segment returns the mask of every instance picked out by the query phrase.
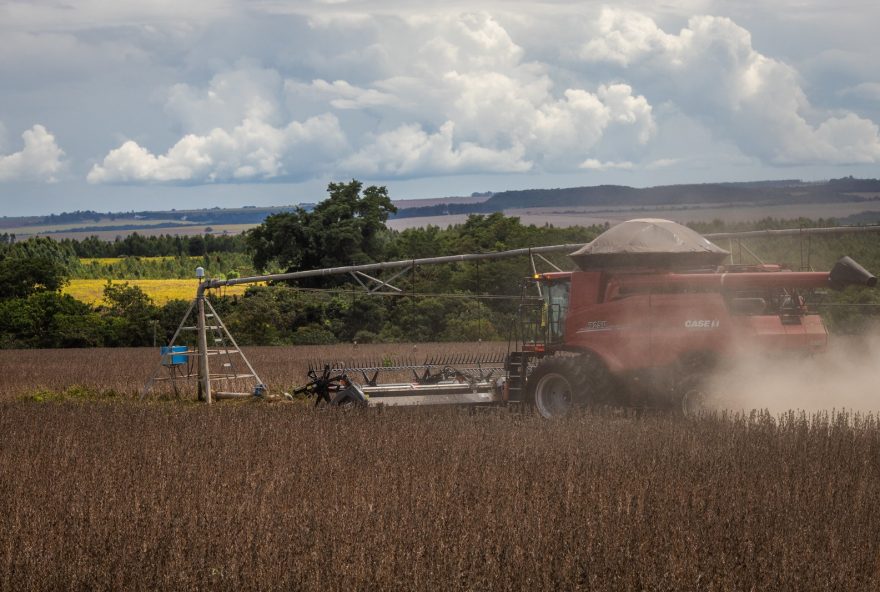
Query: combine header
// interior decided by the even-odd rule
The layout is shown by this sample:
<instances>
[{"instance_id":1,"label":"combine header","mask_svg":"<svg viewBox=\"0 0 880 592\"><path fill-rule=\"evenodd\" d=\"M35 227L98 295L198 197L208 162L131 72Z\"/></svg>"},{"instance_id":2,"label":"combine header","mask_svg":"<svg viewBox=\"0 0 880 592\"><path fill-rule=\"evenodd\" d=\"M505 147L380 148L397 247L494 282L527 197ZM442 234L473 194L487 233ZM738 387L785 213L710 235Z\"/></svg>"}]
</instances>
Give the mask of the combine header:
<instances>
[{"instance_id":1,"label":"combine header","mask_svg":"<svg viewBox=\"0 0 880 592\"><path fill-rule=\"evenodd\" d=\"M500 402L502 393L505 356L488 354L474 355L461 354L426 359L419 364L414 360L327 364L311 363L308 372L309 382L292 393L316 396L315 404L326 403L332 405L404 406L450 404L486 404ZM384 375L390 375L392 380L380 382ZM355 382L357 374L362 378L362 382Z\"/></svg>"},{"instance_id":2,"label":"combine header","mask_svg":"<svg viewBox=\"0 0 880 592\"><path fill-rule=\"evenodd\" d=\"M641 219L620 223L586 245L563 245L490 254L466 255L393 262L247 278L201 282L192 310L199 311L200 348L182 355L200 358L198 377L203 395L211 401L211 381L223 379L208 371L207 327L219 329L222 351L243 355L203 295L207 288L257 281L293 279L337 273L360 274L380 286L394 287L363 272L449 262L531 255L554 251L568 252L580 269L573 271L535 272L524 286L519 319L505 356L430 358L423 361L311 364L308 383L297 392L316 396L316 401L337 405L399 405L521 403L534 406L543 417L561 416L578 407L590 404L677 407L689 413L705 404L707 375L741 349L809 356L826 350L828 334L820 316L808 308L806 296L814 290L843 288L852 285L875 287L877 279L849 257L842 257L829 272L792 271L775 264L736 265L724 263L731 255L691 229L667 220ZM247 360L243 376L257 377ZM265 394L257 378L254 394ZM220 391L219 396L251 396ZM537 287L538 298L525 296Z\"/></svg>"}]
</instances>

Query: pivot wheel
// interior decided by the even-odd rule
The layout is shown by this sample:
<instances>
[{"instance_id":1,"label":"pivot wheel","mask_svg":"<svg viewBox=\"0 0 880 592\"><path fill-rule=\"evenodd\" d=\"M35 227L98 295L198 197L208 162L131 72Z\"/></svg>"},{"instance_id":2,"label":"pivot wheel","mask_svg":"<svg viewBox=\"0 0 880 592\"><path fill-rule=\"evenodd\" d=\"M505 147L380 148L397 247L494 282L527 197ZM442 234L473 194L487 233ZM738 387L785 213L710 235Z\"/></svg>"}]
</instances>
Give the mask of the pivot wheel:
<instances>
[{"instance_id":1,"label":"pivot wheel","mask_svg":"<svg viewBox=\"0 0 880 592\"><path fill-rule=\"evenodd\" d=\"M586 354L581 356L555 357L547 357L538 364L529 377L527 384L528 396L540 415L546 418L562 417L570 414L573 410L601 400L604 392L608 390L608 375L603 365L595 360L592 356Z\"/></svg>"}]
</instances>

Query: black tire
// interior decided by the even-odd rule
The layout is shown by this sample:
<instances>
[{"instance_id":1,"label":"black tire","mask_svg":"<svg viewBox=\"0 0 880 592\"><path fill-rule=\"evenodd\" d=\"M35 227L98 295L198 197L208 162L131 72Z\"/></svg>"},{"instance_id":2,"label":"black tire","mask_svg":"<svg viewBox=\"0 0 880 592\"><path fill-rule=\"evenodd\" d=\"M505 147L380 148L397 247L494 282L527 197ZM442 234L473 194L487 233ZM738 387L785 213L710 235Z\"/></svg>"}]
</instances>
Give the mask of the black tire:
<instances>
[{"instance_id":1,"label":"black tire","mask_svg":"<svg viewBox=\"0 0 880 592\"><path fill-rule=\"evenodd\" d=\"M709 402L710 394L708 388L709 378L709 374L700 372L689 375L681 381L676 389L678 393L680 410L683 415L689 417L695 417L710 410Z\"/></svg>"},{"instance_id":2,"label":"black tire","mask_svg":"<svg viewBox=\"0 0 880 592\"><path fill-rule=\"evenodd\" d=\"M592 356L585 354L578 356L557 356L544 358L531 373L527 382L528 399L542 417L548 418L563 417L570 414L573 410L602 401L607 393L609 382L608 373L604 366Z\"/></svg>"}]
</instances>

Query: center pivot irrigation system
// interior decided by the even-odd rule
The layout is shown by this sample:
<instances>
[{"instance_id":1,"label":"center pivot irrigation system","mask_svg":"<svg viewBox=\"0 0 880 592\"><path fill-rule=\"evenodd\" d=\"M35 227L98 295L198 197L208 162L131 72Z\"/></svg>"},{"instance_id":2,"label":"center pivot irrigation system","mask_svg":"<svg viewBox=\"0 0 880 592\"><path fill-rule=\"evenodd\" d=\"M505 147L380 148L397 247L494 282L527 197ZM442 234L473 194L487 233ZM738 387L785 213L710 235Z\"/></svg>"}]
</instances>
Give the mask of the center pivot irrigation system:
<instances>
[{"instance_id":1,"label":"center pivot irrigation system","mask_svg":"<svg viewBox=\"0 0 880 592\"><path fill-rule=\"evenodd\" d=\"M828 335L820 319L807 305L801 291L857 285L874 286L877 279L847 257L840 260L829 273L810 270L810 248L803 245L813 235L880 231L880 226L773 230L702 235L665 219L630 220L611 228L591 243L554 245L503 251L403 260L228 279L206 279L202 267L195 270L200 282L195 296L168 345L161 348L161 361L142 391L142 398L160 381L170 381L176 393L180 381L197 380L199 399L211 404L216 399L270 396L265 385L206 296L208 290L228 286L348 274L369 294L409 293L391 283L422 266L519 257L529 258L530 271L520 304L520 314L506 355L457 355L404 360L310 365L308 385L298 390L331 404L407 405L529 402L544 416L563 415L578 404L599 402L697 407L705 394L700 379L737 344L800 352L824 350ZM741 240L777 236L801 236L801 272L762 262ZM565 272L543 255L551 253L569 253L581 270ZM412 373L409 380L379 385L380 373ZM196 347L177 344L183 332L196 332ZM729 252L708 240L728 240ZM740 263L733 264L734 240L739 249ZM756 263L741 264L743 249ZM536 297L525 297L528 286L536 288ZM538 264L554 271L538 272Z\"/></svg>"},{"instance_id":2,"label":"center pivot irrigation system","mask_svg":"<svg viewBox=\"0 0 880 592\"><path fill-rule=\"evenodd\" d=\"M229 286L349 274L367 293L376 294L382 289L403 294L404 290L391 284L408 272L413 272L421 266L529 256L533 274L537 272L536 260L559 271L557 266L543 256L547 253L572 252L584 244L563 244L494 252L413 259L227 279L205 279L203 268L197 268L196 274L200 281L195 296L168 345L161 348L161 363L142 390L142 397L149 393L157 382L170 381L177 392L178 381L198 380L199 399L209 403L216 399L265 396L268 390L207 298L205 291ZM389 364L375 363L329 368L336 373L333 388L339 385L340 375L355 371L363 375L372 403L386 402L391 385L380 386L376 384L379 372L410 370L414 372L414 383L406 385L407 394L393 403L424 404L424 393L446 395L428 402L459 402L453 394L464 402L490 402L486 395L471 396L472 389L451 384L458 370L458 381L466 370L468 376L483 384L503 366L503 357L452 355L441 357L429 357L421 364L411 359ZM213 389L213 383L252 385L250 393ZM181 335L187 331L197 333L196 349L176 344ZM380 272L394 270L386 280L376 277ZM211 370L211 357L220 357ZM372 371L373 377L365 376Z\"/></svg>"}]
</instances>

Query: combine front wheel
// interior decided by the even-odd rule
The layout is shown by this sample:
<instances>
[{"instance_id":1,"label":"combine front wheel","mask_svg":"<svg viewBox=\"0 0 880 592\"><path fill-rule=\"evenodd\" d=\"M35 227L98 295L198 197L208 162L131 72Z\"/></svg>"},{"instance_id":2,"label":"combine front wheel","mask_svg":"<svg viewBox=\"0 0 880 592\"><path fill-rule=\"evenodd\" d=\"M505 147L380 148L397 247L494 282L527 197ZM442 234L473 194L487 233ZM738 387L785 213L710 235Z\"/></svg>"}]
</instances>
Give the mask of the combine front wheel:
<instances>
[{"instance_id":1,"label":"combine front wheel","mask_svg":"<svg viewBox=\"0 0 880 592\"><path fill-rule=\"evenodd\" d=\"M529 397L540 415L546 418L562 417L569 414L572 410L586 404L588 396L589 364L585 355L575 357L549 357L544 359L532 372L528 379L527 390Z\"/></svg>"}]
</instances>

